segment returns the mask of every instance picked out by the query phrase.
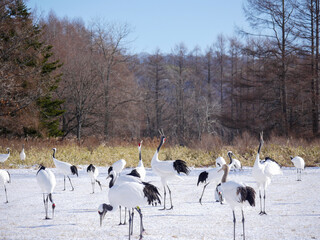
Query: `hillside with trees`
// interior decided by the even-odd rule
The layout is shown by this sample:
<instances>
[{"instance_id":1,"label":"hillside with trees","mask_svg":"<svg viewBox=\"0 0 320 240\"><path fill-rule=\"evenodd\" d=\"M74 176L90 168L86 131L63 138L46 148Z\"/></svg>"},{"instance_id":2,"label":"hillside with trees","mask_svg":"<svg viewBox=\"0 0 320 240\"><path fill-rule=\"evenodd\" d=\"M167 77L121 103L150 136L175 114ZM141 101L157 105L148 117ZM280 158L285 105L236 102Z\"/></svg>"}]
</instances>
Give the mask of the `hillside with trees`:
<instances>
[{"instance_id":1,"label":"hillside with trees","mask_svg":"<svg viewBox=\"0 0 320 240\"><path fill-rule=\"evenodd\" d=\"M243 11L251 28L250 32L239 30L236 36L219 35L206 49L187 49L183 42L173 45L171 54L163 54L160 49L155 49L153 53L129 54L128 37L132 30L127 24L108 23L98 20L88 26L80 19L58 18L53 11L40 19L31 14L22 0L3 0L0 5L0 133L1 137L52 136L81 139L91 136L101 139L127 139L158 136L158 129L163 129L178 145L187 145L190 139L198 141L208 137L218 137L227 142L231 142L235 136L245 133L256 134L261 131L278 136L312 139L318 137L319 131L319 0L266 0L247 0Z\"/></svg>"}]
</instances>

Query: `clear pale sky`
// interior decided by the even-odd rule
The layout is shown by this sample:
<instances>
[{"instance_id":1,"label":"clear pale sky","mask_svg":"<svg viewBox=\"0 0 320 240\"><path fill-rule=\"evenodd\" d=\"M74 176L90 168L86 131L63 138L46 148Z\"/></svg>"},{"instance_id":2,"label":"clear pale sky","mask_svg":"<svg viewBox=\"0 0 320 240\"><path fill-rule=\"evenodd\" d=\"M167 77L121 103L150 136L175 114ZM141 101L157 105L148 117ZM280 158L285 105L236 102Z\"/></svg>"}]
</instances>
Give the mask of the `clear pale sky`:
<instances>
[{"instance_id":1,"label":"clear pale sky","mask_svg":"<svg viewBox=\"0 0 320 240\"><path fill-rule=\"evenodd\" d=\"M198 45L202 51L215 42L219 34L230 37L235 35L235 26L242 27L247 27L242 7L245 0L90 0L27 0L27 5L31 10L36 9L37 13L46 16L51 9L60 17L68 17L70 20L74 18L82 18L85 23L88 24L95 19L100 18L108 22L128 23L132 31L131 35L129 36L130 40L135 40L129 46L132 53L138 53L145 52L152 53L158 48L164 53L170 53L174 46L183 42L190 51Z\"/></svg>"}]
</instances>

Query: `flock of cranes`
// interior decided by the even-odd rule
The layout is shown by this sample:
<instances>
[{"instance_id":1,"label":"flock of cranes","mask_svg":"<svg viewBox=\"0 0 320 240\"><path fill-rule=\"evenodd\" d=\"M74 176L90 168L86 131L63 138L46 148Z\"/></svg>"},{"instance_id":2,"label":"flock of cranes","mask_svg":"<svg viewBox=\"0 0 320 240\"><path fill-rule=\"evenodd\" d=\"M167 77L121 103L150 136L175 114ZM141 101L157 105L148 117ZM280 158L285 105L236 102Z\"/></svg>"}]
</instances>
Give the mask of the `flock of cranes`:
<instances>
[{"instance_id":1,"label":"flock of cranes","mask_svg":"<svg viewBox=\"0 0 320 240\"><path fill-rule=\"evenodd\" d=\"M139 155L139 163L129 174L121 174L126 164L125 160L121 159L112 164L108 169L109 188L108 197L108 203L103 203L99 205L98 210L101 225L107 212L116 211L119 207L120 211L120 225L126 224L126 214L128 211L129 219L129 230L128 235L130 240L133 230L133 223L134 211L138 212L140 219L140 239L142 239L144 230L142 208L147 205L157 206L163 204L163 208L159 210L173 210L172 194L168 184L172 179L181 179L181 173L188 175L191 171L184 160L158 160L159 152L166 140L165 135L160 131L161 136L159 145L154 154L151 161L151 166L153 173L159 177L163 188L163 199L161 202L161 195L158 188L149 182L145 182L146 172L141 155L142 140L138 145ZM228 181L228 174L231 169L242 171L242 166L239 160L235 159L235 155L230 151L227 154L230 161L228 165L222 156L216 159L216 167L207 170L200 173L196 184L205 183L199 201L202 205L202 198L206 188L210 184L216 187L215 196L215 200L222 204L224 201L228 203L232 210L233 216L233 238L235 239L236 220L235 213L235 208L240 208L242 215L243 239L245 239L245 227L244 206L247 205L255 207L255 201L256 191L251 187L235 181ZM267 214L265 210L266 189L271 182L271 177L278 174L282 174L281 167L276 161L268 157L262 160L260 158L260 153L264 142L262 132L260 135L260 141L254 165L252 169L252 175L256 182L259 190L260 210L260 215ZM51 202L52 218L54 217L54 211L56 206L53 200L53 195L56 184L56 179L54 173L49 169L44 166L40 165L36 175L37 182L43 194L43 200L45 211L45 219L51 219L48 214L49 204L49 200ZM71 191L75 190L69 175L78 175L78 171L77 167L66 162L56 159L56 148L53 148L52 159L58 171L64 175L64 191L66 188L65 179L68 178L71 186ZM97 167L91 164L87 168L87 172L91 180L92 190L92 195L95 191L95 185L97 182L102 192L102 185L98 179L99 171ZM297 181L301 181L301 170L303 170L305 165L304 161L300 156L291 157L292 162L297 169ZM5 170L0 169L0 184L4 186L6 201L8 204L8 198L6 186L11 180L9 172ZM10 149L7 148L7 154L0 154L0 162L4 162L10 157ZM121 216L121 207L125 208L125 212L124 223L122 223ZM23 146L20 157L23 162L26 157ZM166 207L167 190L169 194L170 207Z\"/></svg>"}]
</instances>

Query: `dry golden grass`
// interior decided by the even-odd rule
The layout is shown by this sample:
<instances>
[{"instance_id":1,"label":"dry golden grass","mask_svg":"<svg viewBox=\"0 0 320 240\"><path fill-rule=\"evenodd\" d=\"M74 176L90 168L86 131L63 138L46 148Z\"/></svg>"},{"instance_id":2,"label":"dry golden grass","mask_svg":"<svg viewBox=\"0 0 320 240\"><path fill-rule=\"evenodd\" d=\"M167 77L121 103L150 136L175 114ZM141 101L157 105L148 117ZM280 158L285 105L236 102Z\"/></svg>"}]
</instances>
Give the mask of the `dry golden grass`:
<instances>
[{"instance_id":1,"label":"dry golden grass","mask_svg":"<svg viewBox=\"0 0 320 240\"><path fill-rule=\"evenodd\" d=\"M75 165L87 165L92 163L98 166L109 166L114 162L122 158L127 161L127 167L135 167L138 162L138 149L137 144L141 140L104 142L100 142L93 138L85 140L80 144L74 140L62 140L53 139L33 139L26 141L22 139L0 139L0 153L5 153L8 146L11 150L11 154L9 160L2 164L0 164L1 168L16 168L21 164L30 167L40 163L48 167L54 167L52 159L52 148L57 147L56 159L68 162ZM202 141L193 143L188 147L174 146L170 146L170 139L165 143L160 152L159 159L163 160L172 159L181 159L186 161L189 166L195 167L214 166L216 157L223 156L228 162L227 155L227 151L232 151L244 166L253 166L259 142L257 139L252 137L247 134L235 138L232 145L224 145L221 140L215 137L204 137ZM268 156L274 159L284 166L293 166L289 157L298 155L304 158L307 166L320 166L320 146L319 141L308 142L303 140L279 138L273 136L270 140L266 140L261 152L261 158ZM159 143L159 139L144 139L142 150L142 157L146 167L150 167L152 157ZM25 144L25 150L27 157L25 162L21 163L19 155L22 148L22 144Z\"/></svg>"}]
</instances>

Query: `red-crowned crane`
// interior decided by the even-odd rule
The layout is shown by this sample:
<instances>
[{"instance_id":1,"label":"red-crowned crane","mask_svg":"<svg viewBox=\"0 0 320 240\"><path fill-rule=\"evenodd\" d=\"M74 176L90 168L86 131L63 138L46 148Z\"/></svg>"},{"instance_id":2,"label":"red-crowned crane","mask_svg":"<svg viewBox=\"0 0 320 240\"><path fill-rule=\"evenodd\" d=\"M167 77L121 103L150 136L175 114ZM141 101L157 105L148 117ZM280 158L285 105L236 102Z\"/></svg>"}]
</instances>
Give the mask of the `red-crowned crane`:
<instances>
[{"instance_id":1,"label":"red-crowned crane","mask_svg":"<svg viewBox=\"0 0 320 240\"><path fill-rule=\"evenodd\" d=\"M43 199L45 210L46 215L45 219L50 219L48 216L48 205L49 199L52 204L52 220L54 216L55 203L53 201L52 194L54 189L56 185L56 180L55 176L51 170L41 165L40 165L39 169L36 175L37 182L41 189L43 194Z\"/></svg>"},{"instance_id":2,"label":"red-crowned crane","mask_svg":"<svg viewBox=\"0 0 320 240\"><path fill-rule=\"evenodd\" d=\"M20 153L20 159L21 161L25 161L26 157L26 155L24 149L24 143L22 146L22 149Z\"/></svg>"},{"instance_id":3,"label":"red-crowned crane","mask_svg":"<svg viewBox=\"0 0 320 240\"><path fill-rule=\"evenodd\" d=\"M100 181L97 180L98 174L99 176L99 171L97 167L96 167L92 164L90 164L87 168L87 172L91 180L92 190L92 194L94 193L95 185L96 182L99 186L102 192L102 189Z\"/></svg>"},{"instance_id":4,"label":"red-crowned crane","mask_svg":"<svg viewBox=\"0 0 320 240\"><path fill-rule=\"evenodd\" d=\"M221 168L223 164L227 164L226 163L225 159L221 156L217 157L219 158L216 158L215 162L216 160L216 167L217 167Z\"/></svg>"},{"instance_id":5,"label":"red-crowned crane","mask_svg":"<svg viewBox=\"0 0 320 240\"><path fill-rule=\"evenodd\" d=\"M128 182L135 182L140 183L141 181L141 179L135 176L129 175L123 175L119 176L116 172L112 170L109 174L107 178L111 178L111 180L109 184L109 189L112 188L115 182L114 179L118 180L117 181L117 184L120 184ZM125 217L124 215L124 221L122 224L121 217L121 204L119 207L120 216L120 220L119 225L126 225L126 215L127 209L124 205L125 210L124 208Z\"/></svg>"},{"instance_id":6,"label":"red-crowned crane","mask_svg":"<svg viewBox=\"0 0 320 240\"><path fill-rule=\"evenodd\" d=\"M56 148L53 148L53 160L55 165L58 170L59 171L64 174L64 187L63 191L67 189L66 188L65 184L66 176L68 177L70 184L72 188L71 191L75 190L74 189L74 188L71 181L70 177L67 175L77 175L78 177L78 170L76 166L66 162L61 161L55 158Z\"/></svg>"},{"instance_id":7,"label":"red-crowned crane","mask_svg":"<svg viewBox=\"0 0 320 240\"><path fill-rule=\"evenodd\" d=\"M231 169L236 169L240 170L242 169L242 165L240 161L239 160L232 157L233 156L235 156L232 151L228 151L228 153L227 154L230 160L229 167Z\"/></svg>"},{"instance_id":8,"label":"red-crowned crane","mask_svg":"<svg viewBox=\"0 0 320 240\"><path fill-rule=\"evenodd\" d=\"M11 177L9 172L5 170L0 169L0 185L1 183L4 187L4 189L6 197L6 202L4 203L8 203L8 199L7 194L6 184L10 183L11 181Z\"/></svg>"},{"instance_id":9,"label":"red-crowned crane","mask_svg":"<svg viewBox=\"0 0 320 240\"><path fill-rule=\"evenodd\" d=\"M218 187L219 191L220 192L218 193L223 195L225 200L230 206L232 210L233 214L234 231L233 232L234 240L235 240L235 225L236 227L235 208L240 206L242 214L243 236L243 240L245 240L245 220L243 208L245 205L249 205L253 207L255 206L255 194L256 194L255 190L251 187L244 185L244 184L233 181L227 181L227 177L229 172L229 166L225 164L223 164L221 171L225 172L224 173L221 180L221 184Z\"/></svg>"},{"instance_id":10,"label":"red-crowned crane","mask_svg":"<svg viewBox=\"0 0 320 240\"><path fill-rule=\"evenodd\" d=\"M147 204L151 205L157 204L161 204L160 197L157 187L149 183L144 182L137 178L130 176L125 176L128 178L136 178L132 181L118 181L117 174L112 174L113 170L110 174L111 180L109 186L110 187L108 195L109 200L109 204L101 204L98 209L98 212L100 216L100 226L102 225L102 221L108 211L112 211L116 210L120 205L129 209L129 240L133 232L133 221L134 209L139 213L140 217L140 239L142 239L142 235L144 231L142 216L141 207L147 205Z\"/></svg>"},{"instance_id":11,"label":"red-crowned crane","mask_svg":"<svg viewBox=\"0 0 320 240\"><path fill-rule=\"evenodd\" d=\"M0 162L3 163L10 157L10 148L5 149L7 150L7 153L5 154L0 154Z\"/></svg>"},{"instance_id":12,"label":"red-crowned crane","mask_svg":"<svg viewBox=\"0 0 320 240\"><path fill-rule=\"evenodd\" d=\"M200 204L202 204L202 198L204 194L204 192L207 186L211 183L216 187L220 183L223 173L221 172L217 172L221 169L220 167L216 167L202 172L200 173L198 179L197 186L199 186L199 183L205 183L201 196L199 200ZM216 201L219 201L219 197L217 193L217 191L215 191L215 197Z\"/></svg>"},{"instance_id":13,"label":"red-crowned crane","mask_svg":"<svg viewBox=\"0 0 320 240\"><path fill-rule=\"evenodd\" d=\"M257 183L259 189L260 207L260 215L266 215L265 208L266 188L271 182L271 177L274 175L282 174L281 167L276 161L268 157L267 156L264 160L260 160L260 151L263 144L263 131L260 135L260 142L255 162L252 170L252 174ZM262 197L261 193L263 189L263 191L264 205L262 209Z\"/></svg>"},{"instance_id":14,"label":"red-crowned crane","mask_svg":"<svg viewBox=\"0 0 320 240\"><path fill-rule=\"evenodd\" d=\"M171 191L167 183L169 179L180 178L180 173L184 173L188 175L190 171L185 161L181 160L170 160L162 161L158 159L159 152L161 147L165 142L166 138L163 133L164 132L160 132L161 136L160 144L159 145L151 161L152 171L161 178L161 180L164 190L164 206L162 210L166 210L166 188L167 188L169 192L171 207L167 210L173 209Z\"/></svg>"},{"instance_id":15,"label":"red-crowned crane","mask_svg":"<svg viewBox=\"0 0 320 240\"><path fill-rule=\"evenodd\" d=\"M299 156L295 156L295 157L290 156L292 162L296 168L297 170L297 181L301 181L301 173L303 169L304 171L305 166L305 162L303 158Z\"/></svg>"}]
</instances>

